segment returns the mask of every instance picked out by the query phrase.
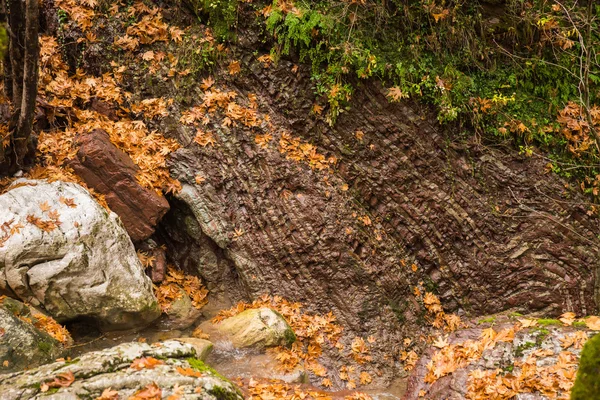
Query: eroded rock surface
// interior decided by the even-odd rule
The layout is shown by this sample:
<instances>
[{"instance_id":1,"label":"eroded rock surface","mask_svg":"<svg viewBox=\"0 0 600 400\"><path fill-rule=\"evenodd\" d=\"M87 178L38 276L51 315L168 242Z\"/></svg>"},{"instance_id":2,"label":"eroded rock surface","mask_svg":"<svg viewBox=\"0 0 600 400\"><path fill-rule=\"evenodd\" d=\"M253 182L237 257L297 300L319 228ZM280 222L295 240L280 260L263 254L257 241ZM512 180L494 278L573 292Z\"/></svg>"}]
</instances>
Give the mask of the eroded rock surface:
<instances>
[{"instance_id":1,"label":"eroded rock surface","mask_svg":"<svg viewBox=\"0 0 600 400\"><path fill-rule=\"evenodd\" d=\"M260 112L270 115L270 127L248 128L211 123L206 128L215 137L215 145L203 147L193 142L195 132L180 126L166 131L189 145L172 155L172 172L184 185L177 198L186 205L196 225L187 219L170 218L167 222L197 238L201 249L216 247L235 267L235 274L229 274L225 263L210 262L210 269L221 265L220 276L232 276L238 281L225 280L233 293L254 297L268 290L326 312L332 310L347 328L360 332L385 330L390 333L416 329L412 322L421 311L412 289L423 281L428 289L435 288L446 308L485 315L514 307L524 311L541 310L551 316L570 310L582 315L597 310L596 272L599 268L600 226L586 214L586 200L556 175L546 174L542 160L521 156L516 151L492 149L463 139L431 123L432 115L411 103L391 104L385 96L385 90L376 84L366 84L352 96L351 108L342 114L333 128L320 118L309 117L315 100L306 69L292 74L293 63L282 60L279 65L265 68L249 54L241 60L246 72L230 84L240 99L249 93L257 94ZM317 153L337 160L330 170L311 169L308 162L287 157L281 143L284 132L304 144L314 145ZM182 239L171 243L185 243L172 253L180 265L193 264L196 249ZM269 133L274 138L263 148L254 140L257 134ZM245 35L241 44L253 48L253 35ZM207 178L199 184L194 181L197 175Z\"/></svg>"},{"instance_id":2,"label":"eroded rock surface","mask_svg":"<svg viewBox=\"0 0 600 400\"><path fill-rule=\"evenodd\" d=\"M104 329L117 329L143 326L160 316L160 311L152 291L150 279L145 275L132 243L116 215L108 212L97 203L84 188L73 183L21 180L6 193L0 196L0 223L12 221L12 227L20 226L0 248L0 292L42 308L60 322L81 318L87 318L97 321Z\"/></svg>"},{"instance_id":3,"label":"eroded rock surface","mask_svg":"<svg viewBox=\"0 0 600 400\"><path fill-rule=\"evenodd\" d=\"M33 316L29 307L16 300L5 298L0 305L0 373L8 372L37 366L41 364L52 362L57 358L61 356L64 350L61 343L43 330L33 326L37 319Z\"/></svg>"},{"instance_id":4,"label":"eroded rock surface","mask_svg":"<svg viewBox=\"0 0 600 400\"><path fill-rule=\"evenodd\" d=\"M118 392L117 400L126 399L153 382L161 391L161 399L179 393L181 399L219 400L242 400L242 396L233 384L216 373L200 361L195 359L196 353L192 345L174 341L168 341L151 345L143 343L127 343L105 350L87 353L72 362L57 362L26 371L10 374L0 375L0 384L3 400L38 399L54 399L58 400L88 398L94 399L99 397L106 388ZM58 376L72 376L75 380L67 387L60 387L54 392L42 392L41 388L44 383L51 382ZM130 367L133 361L143 357L152 357L163 362L150 368L135 369Z\"/></svg>"},{"instance_id":5,"label":"eroded rock surface","mask_svg":"<svg viewBox=\"0 0 600 400\"><path fill-rule=\"evenodd\" d=\"M179 298L173 300L160 323L166 328L171 329L183 329L192 325L202 314L200 310L193 306L192 301L184 289L179 287Z\"/></svg>"},{"instance_id":6,"label":"eroded rock surface","mask_svg":"<svg viewBox=\"0 0 600 400\"><path fill-rule=\"evenodd\" d=\"M198 338L190 337L186 337L180 338L173 339L181 342L189 344L193 346L196 352L196 358L201 359L199 360L205 361L206 359L212 351L214 346L213 343L208 340Z\"/></svg>"}]
</instances>

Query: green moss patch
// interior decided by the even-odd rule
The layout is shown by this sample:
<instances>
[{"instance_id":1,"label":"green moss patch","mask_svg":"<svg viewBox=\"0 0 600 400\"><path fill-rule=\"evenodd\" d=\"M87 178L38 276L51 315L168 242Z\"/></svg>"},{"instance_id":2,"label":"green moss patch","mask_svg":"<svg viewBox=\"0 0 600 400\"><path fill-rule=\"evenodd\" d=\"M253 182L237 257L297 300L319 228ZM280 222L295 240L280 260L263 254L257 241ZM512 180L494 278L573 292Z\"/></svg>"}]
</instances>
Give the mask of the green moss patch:
<instances>
[{"instance_id":1,"label":"green moss patch","mask_svg":"<svg viewBox=\"0 0 600 400\"><path fill-rule=\"evenodd\" d=\"M582 352L576 380L571 393L571 400L596 400L600 399L600 335L596 335L588 340L585 345Z\"/></svg>"}]
</instances>

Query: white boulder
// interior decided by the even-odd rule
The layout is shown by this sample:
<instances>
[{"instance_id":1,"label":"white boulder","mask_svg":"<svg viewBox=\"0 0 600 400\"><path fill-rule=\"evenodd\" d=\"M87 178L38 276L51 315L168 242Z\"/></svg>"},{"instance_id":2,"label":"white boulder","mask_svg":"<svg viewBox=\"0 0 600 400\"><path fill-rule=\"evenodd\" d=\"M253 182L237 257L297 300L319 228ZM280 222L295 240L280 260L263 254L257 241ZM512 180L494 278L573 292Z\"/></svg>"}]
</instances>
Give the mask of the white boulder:
<instances>
[{"instance_id":1,"label":"white boulder","mask_svg":"<svg viewBox=\"0 0 600 400\"><path fill-rule=\"evenodd\" d=\"M38 180L18 180L8 191L0 196L0 292L42 308L60 322L81 318L95 319L103 329L122 329L146 325L161 314L151 287L151 281L145 274L131 241L116 214L109 212L97 203L87 190L76 184L57 181L50 183Z\"/></svg>"}]
</instances>

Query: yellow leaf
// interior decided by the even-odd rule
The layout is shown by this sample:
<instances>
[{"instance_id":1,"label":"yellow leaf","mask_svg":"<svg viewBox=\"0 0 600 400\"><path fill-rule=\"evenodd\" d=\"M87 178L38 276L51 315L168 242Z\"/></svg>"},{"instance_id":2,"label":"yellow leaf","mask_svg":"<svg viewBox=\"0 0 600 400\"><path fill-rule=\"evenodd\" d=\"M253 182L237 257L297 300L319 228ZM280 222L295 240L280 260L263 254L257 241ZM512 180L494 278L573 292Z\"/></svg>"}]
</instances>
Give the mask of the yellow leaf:
<instances>
[{"instance_id":1,"label":"yellow leaf","mask_svg":"<svg viewBox=\"0 0 600 400\"><path fill-rule=\"evenodd\" d=\"M232 61L228 66L228 70L230 75L234 75L238 74L241 70L240 64L239 61Z\"/></svg>"},{"instance_id":2,"label":"yellow leaf","mask_svg":"<svg viewBox=\"0 0 600 400\"><path fill-rule=\"evenodd\" d=\"M370 384L372 381L371 375L364 371L360 373L360 378L359 376L360 382L360 384L363 385Z\"/></svg>"},{"instance_id":3,"label":"yellow leaf","mask_svg":"<svg viewBox=\"0 0 600 400\"><path fill-rule=\"evenodd\" d=\"M584 320L587 327L592 330L596 331L600 331L600 318L596 316L590 316Z\"/></svg>"},{"instance_id":4,"label":"yellow leaf","mask_svg":"<svg viewBox=\"0 0 600 400\"><path fill-rule=\"evenodd\" d=\"M536 326L537 324L537 320L533 319L518 319L519 324L520 323L522 328L526 328Z\"/></svg>"},{"instance_id":5,"label":"yellow leaf","mask_svg":"<svg viewBox=\"0 0 600 400\"><path fill-rule=\"evenodd\" d=\"M400 88L396 86L394 86L388 90L388 92L387 97L392 100L390 101L396 102L400 101L403 98L409 97L408 96L404 94Z\"/></svg>"},{"instance_id":6,"label":"yellow leaf","mask_svg":"<svg viewBox=\"0 0 600 400\"><path fill-rule=\"evenodd\" d=\"M576 317L575 313L571 312L566 312L561 315L559 319L565 326L570 326L574 322Z\"/></svg>"},{"instance_id":7,"label":"yellow leaf","mask_svg":"<svg viewBox=\"0 0 600 400\"><path fill-rule=\"evenodd\" d=\"M433 346L441 349L448 346L449 344L447 338L443 338L442 336L439 336L433 344Z\"/></svg>"}]
</instances>

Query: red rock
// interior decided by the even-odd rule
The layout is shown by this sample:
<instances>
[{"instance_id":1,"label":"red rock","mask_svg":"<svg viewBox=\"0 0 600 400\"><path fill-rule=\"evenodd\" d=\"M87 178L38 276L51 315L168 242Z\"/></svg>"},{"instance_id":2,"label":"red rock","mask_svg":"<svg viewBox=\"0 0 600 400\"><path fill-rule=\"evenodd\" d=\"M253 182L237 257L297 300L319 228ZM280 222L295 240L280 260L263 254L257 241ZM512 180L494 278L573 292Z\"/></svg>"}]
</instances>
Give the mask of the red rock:
<instances>
[{"instance_id":1,"label":"red rock","mask_svg":"<svg viewBox=\"0 0 600 400\"><path fill-rule=\"evenodd\" d=\"M70 165L81 179L91 188L104 195L109 206L120 218L134 243L148 238L154 231L156 225L162 217L169 209L169 205L165 198L159 195L154 191L141 186L136 179L138 168L126 153L120 150L110 142L109 136L105 131L97 129L86 134L79 135L76 139L80 146L76 158Z\"/></svg>"}]
</instances>

